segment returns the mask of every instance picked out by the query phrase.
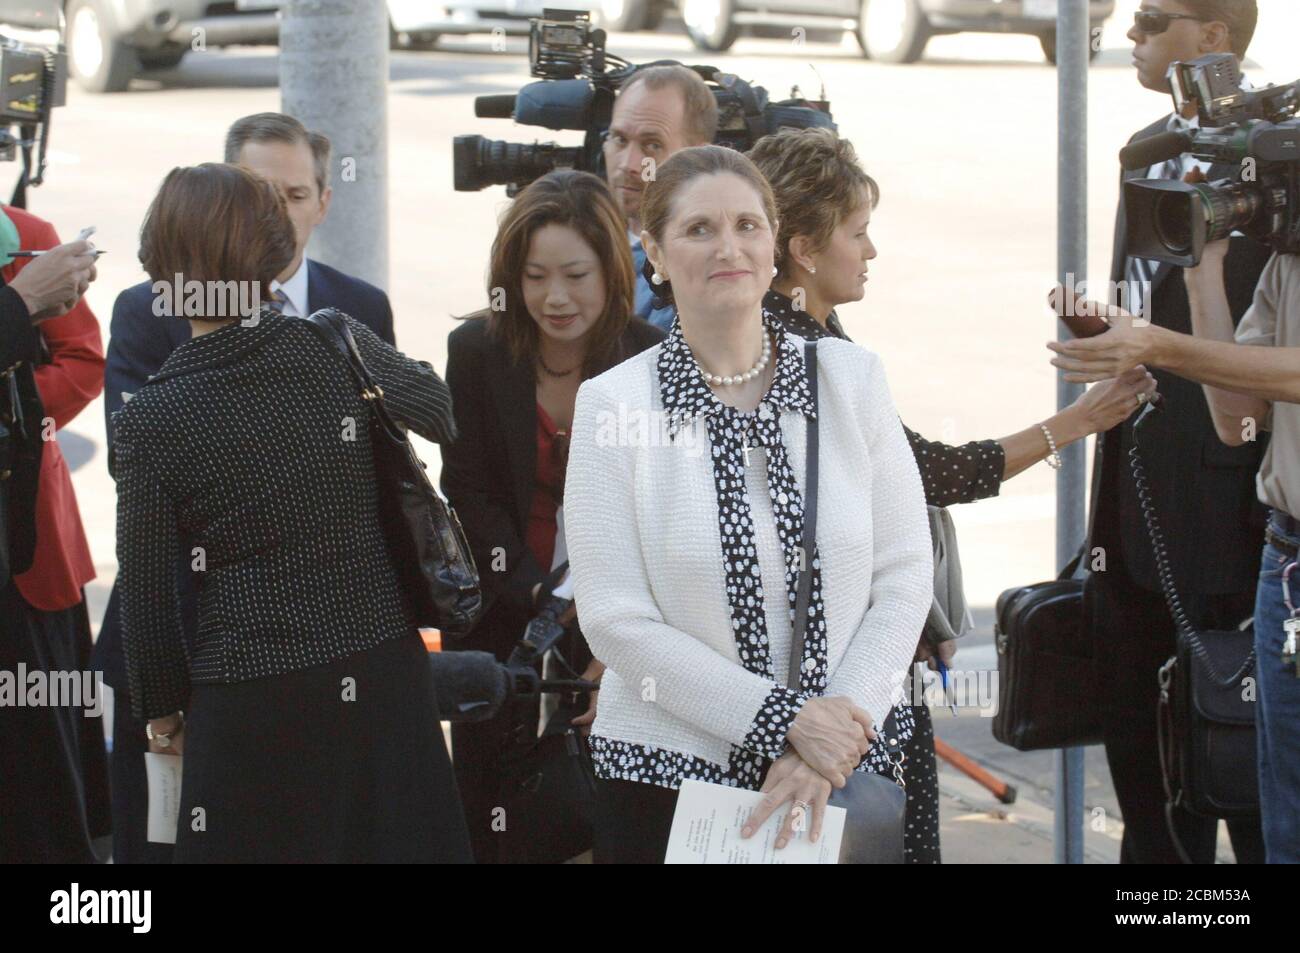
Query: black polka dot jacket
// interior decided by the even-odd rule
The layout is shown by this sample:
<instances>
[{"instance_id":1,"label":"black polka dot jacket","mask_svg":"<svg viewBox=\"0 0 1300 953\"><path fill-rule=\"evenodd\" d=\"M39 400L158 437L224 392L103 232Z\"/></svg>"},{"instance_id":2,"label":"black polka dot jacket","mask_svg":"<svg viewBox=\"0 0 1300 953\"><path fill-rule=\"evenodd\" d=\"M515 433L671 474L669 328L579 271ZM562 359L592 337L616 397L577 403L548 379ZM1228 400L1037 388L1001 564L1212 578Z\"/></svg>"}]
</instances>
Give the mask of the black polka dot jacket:
<instances>
[{"instance_id":1,"label":"black polka dot jacket","mask_svg":"<svg viewBox=\"0 0 1300 953\"><path fill-rule=\"evenodd\" d=\"M342 357L303 321L264 310L255 323L236 322L182 343L115 417L110 469L117 482L119 586L128 680L136 717L154 718L185 708L191 682L234 682L270 676L325 663L409 633L412 627L379 525L366 402L360 397ZM430 364L407 358L350 317L351 331L394 416L425 438L441 443L455 436L449 392ZM198 583L198 630L192 656L187 657L176 587L176 566L183 551Z\"/></svg>"}]
</instances>

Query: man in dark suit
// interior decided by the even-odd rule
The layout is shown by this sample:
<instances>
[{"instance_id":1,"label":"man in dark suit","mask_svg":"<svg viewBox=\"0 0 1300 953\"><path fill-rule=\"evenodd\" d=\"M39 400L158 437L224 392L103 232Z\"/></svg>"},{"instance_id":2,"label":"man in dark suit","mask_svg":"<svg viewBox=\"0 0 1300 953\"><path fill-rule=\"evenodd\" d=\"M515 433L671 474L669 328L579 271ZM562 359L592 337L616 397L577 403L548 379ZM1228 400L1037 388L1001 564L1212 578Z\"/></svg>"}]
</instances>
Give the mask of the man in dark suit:
<instances>
[{"instance_id":1,"label":"man in dark suit","mask_svg":"<svg viewBox=\"0 0 1300 953\"><path fill-rule=\"evenodd\" d=\"M1135 416L1097 439L1088 548L1091 572L1085 586L1085 614L1097 641L1106 753L1124 823L1121 857L1123 863L1177 863L1180 859L1167 822L1156 736L1157 670L1175 651L1175 628L1164 599L1129 462ZM1194 626L1231 629L1252 613L1265 515L1255 498L1254 479L1263 449L1257 443L1230 448L1219 441L1200 386L1167 372L1152 370L1166 402L1163 415L1143 429L1141 453L1151 495L1167 539L1170 565ZM1256 26L1256 0L1145 0L1141 12L1156 15L1130 30L1138 79L1145 88L1169 97L1168 66L1214 52L1244 54ZM1129 257L1126 245L1127 216L1121 192L1110 281L1128 292L1127 309L1159 326L1190 333L1190 308L1181 268ZM1240 235L1233 238L1225 269L1234 323L1246 312L1270 249ZM1179 839L1193 862L1214 862L1217 822L1177 808L1172 815ZM1234 849L1240 862L1263 862L1258 818L1229 821ZM1122 178L1183 178L1196 163L1189 155ZM1192 116L1166 116L1135 135L1131 142L1196 123ZM1232 171L1200 165L1212 180Z\"/></svg>"},{"instance_id":2,"label":"man in dark suit","mask_svg":"<svg viewBox=\"0 0 1300 953\"><path fill-rule=\"evenodd\" d=\"M323 307L335 307L363 323L389 344L394 344L392 310L383 290L305 257L305 248L313 230L326 218L331 197L328 176L331 146L327 138L304 128L296 119L279 113L261 113L238 120L227 133L225 161L244 165L276 184L284 194L296 234L297 254L270 288L281 312L302 318ZM143 754L148 748L143 724L131 715L121 637L117 587L113 589L95 649L94 668L103 671L105 682L114 689L114 740L111 766L115 863L171 862L171 847L146 841L147 791ZM148 281L122 291L114 305L105 373L105 410L109 448L113 441L112 417L146 380L158 371L174 349L192 336L188 320L155 316L155 292ZM197 617L196 593L186 548L177 575L186 632L193 633Z\"/></svg>"}]
</instances>

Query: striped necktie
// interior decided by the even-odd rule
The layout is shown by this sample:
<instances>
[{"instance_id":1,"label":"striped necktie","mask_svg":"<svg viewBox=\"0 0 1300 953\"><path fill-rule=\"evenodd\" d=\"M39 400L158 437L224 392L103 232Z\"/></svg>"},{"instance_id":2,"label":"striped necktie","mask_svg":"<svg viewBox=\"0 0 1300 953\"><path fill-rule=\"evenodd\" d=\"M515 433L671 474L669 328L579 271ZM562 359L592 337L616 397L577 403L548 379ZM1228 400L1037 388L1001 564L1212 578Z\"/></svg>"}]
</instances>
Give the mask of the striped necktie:
<instances>
[{"instance_id":1,"label":"striped necktie","mask_svg":"<svg viewBox=\"0 0 1300 953\"><path fill-rule=\"evenodd\" d=\"M288 302L287 297L281 289L277 289L272 292L266 306L277 313L283 313L285 307Z\"/></svg>"}]
</instances>

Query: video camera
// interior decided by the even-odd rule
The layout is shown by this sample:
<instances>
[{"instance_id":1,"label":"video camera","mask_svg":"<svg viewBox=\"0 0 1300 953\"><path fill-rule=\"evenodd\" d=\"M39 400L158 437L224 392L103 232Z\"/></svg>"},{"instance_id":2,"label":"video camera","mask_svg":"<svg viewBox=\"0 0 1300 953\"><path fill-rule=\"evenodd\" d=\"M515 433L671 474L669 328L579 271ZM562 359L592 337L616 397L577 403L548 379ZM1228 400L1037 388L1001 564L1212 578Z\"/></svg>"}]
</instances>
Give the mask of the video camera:
<instances>
[{"instance_id":1,"label":"video camera","mask_svg":"<svg viewBox=\"0 0 1300 953\"><path fill-rule=\"evenodd\" d=\"M53 108L66 105L66 55L62 49L50 50L0 35L0 161L13 161L21 151L24 169L15 195L20 195L26 185L38 186L42 183ZM33 146L38 147L34 166L31 152Z\"/></svg>"},{"instance_id":2,"label":"video camera","mask_svg":"<svg viewBox=\"0 0 1300 953\"><path fill-rule=\"evenodd\" d=\"M509 196L555 168L571 168L604 176L603 146L617 91L639 68L677 63L669 59L635 66L605 51L606 31L592 28L587 12L546 8L542 17L532 19L529 46L530 74L541 79L525 86L516 94L476 96L475 115L480 118L513 118L516 122L556 130L576 130L586 132L582 146L562 147L553 142L524 144L487 139L477 134L454 137L454 188L459 191L476 191L494 185L505 185ZM715 143L746 151L761 137L785 126L835 128L827 100L805 100L795 87L789 99L772 104L765 89L708 66L692 66L714 93L720 114Z\"/></svg>"},{"instance_id":3,"label":"video camera","mask_svg":"<svg viewBox=\"0 0 1300 953\"><path fill-rule=\"evenodd\" d=\"M1300 253L1300 120L1293 118L1300 107L1300 82L1243 91L1238 63L1232 54L1211 54L1192 61L1172 63L1169 73L1175 110L1180 114L1187 105L1195 103L1201 127L1192 134L1168 132L1132 144L1120 152L1124 169L1137 170L1189 152L1196 158L1239 167L1233 178L1194 184L1173 180L1140 180L1124 183L1130 255L1189 267L1198 263L1206 243L1228 237L1237 229L1282 253Z\"/></svg>"}]
</instances>

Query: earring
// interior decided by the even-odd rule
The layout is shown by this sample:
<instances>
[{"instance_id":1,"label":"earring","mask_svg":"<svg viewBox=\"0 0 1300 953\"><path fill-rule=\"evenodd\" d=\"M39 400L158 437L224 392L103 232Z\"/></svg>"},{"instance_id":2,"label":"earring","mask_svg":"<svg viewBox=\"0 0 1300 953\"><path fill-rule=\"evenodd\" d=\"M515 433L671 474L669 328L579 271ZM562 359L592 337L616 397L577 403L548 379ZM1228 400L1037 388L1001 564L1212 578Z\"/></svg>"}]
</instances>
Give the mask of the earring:
<instances>
[{"instance_id":1,"label":"earring","mask_svg":"<svg viewBox=\"0 0 1300 953\"><path fill-rule=\"evenodd\" d=\"M815 274L816 270L815 266L808 269L810 274Z\"/></svg>"},{"instance_id":2,"label":"earring","mask_svg":"<svg viewBox=\"0 0 1300 953\"><path fill-rule=\"evenodd\" d=\"M657 286L662 285L664 280L663 276L656 271L652 275L651 282Z\"/></svg>"},{"instance_id":3,"label":"earring","mask_svg":"<svg viewBox=\"0 0 1300 953\"><path fill-rule=\"evenodd\" d=\"M775 277L779 274L779 268L774 265L772 271L772 276Z\"/></svg>"}]
</instances>

